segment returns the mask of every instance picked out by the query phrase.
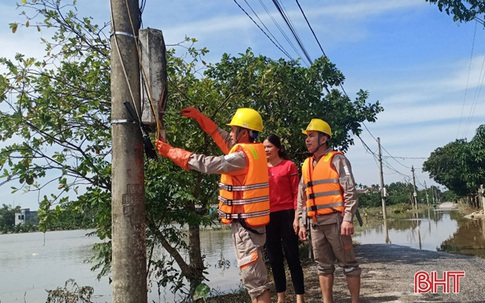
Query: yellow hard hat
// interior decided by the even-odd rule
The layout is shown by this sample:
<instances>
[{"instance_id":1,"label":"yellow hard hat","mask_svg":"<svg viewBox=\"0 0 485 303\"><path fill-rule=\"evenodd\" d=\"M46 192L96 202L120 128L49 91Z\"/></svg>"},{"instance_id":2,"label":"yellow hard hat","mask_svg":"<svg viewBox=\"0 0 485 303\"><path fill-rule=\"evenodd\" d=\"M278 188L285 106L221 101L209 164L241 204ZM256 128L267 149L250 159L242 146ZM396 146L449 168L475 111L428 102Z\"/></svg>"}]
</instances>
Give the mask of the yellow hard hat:
<instances>
[{"instance_id":1,"label":"yellow hard hat","mask_svg":"<svg viewBox=\"0 0 485 303\"><path fill-rule=\"evenodd\" d=\"M306 135L308 131L316 131L324 133L331 137L332 137L332 134L331 129L328 123L320 119L312 119L308 125L306 129L307 130L302 130L302 133Z\"/></svg>"},{"instance_id":2,"label":"yellow hard hat","mask_svg":"<svg viewBox=\"0 0 485 303\"><path fill-rule=\"evenodd\" d=\"M261 116L258 112L253 109L249 108L238 108L231 121L228 125L231 126L236 126L246 128L254 131L261 132L263 129L263 124Z\"/></svg>"}]
</instances>

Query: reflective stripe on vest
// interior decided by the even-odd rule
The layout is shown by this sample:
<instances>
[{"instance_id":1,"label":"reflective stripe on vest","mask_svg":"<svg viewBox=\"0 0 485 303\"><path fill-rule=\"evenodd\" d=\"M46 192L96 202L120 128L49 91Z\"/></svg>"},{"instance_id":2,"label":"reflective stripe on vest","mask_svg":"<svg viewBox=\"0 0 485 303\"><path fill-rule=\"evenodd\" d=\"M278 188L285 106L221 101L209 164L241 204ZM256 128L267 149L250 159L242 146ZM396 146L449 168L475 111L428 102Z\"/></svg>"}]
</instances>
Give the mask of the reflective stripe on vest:
<instances>
[{"instance_id":1,"label":"reflective stripe on vest","mask_svg":"<svg viewBox=\"0 0 485 303\"><path fill-rule=\"evenodd\" d=\"M218 211L220 218L228 219L243 219L252 218L256 216L269 216L270 212L270 210L258 212L256 212L248 214L233 214L225 213L220 210L218 210Z\"/></svg>"},{"instance_id":2,"label":"reflective stripe on vest","mask_svg":"<svg viewBox=\"0 0 485 303\"><path fill-rule=\"evenodd\" d=\"M269 184L267 181L266 183L252 184L254 185L239 186L227 185L223 183L219 183L219 188L228 191L245 191L253 189L256 189L265 188L269 186Z\"/></svg>"},{"instance_id":3,"label":"reflective stripe on vest","mask_svg":"<svg viewBox=\"0 0 485 303\"><path fill-rule=\"evenodd\" d=\"M219 200L223 202L225 204L229 206L236 205L242 205L250 203L254 203L263 202L269 199L269 196L267 196L255 198L246 199L234 200L227 199L221 196L218 196Z\"/></svg>"},{"instance_id":4,"label":"reflective stripe on vest","mask_svg":"<svg viewBox=\"0 0 485 303\"><path fill-rule=\"evenodd\" d=\"M219 186L220 190L218 211L221 222L226 224L231 223L233 219L244 219L248 226L263 226L269 223L270 208L269 203L269 186L267 162L263 145L260 143L249 143L247 144L237 144L231 149L229 153L240 151L244 152L249 164L247 168L247 174L234 176L227 174L222 174Z\"/></svg>"},{"instance_id":5,"label":"reflective stripe on vest","mask_svg":"<svg viewBox=\"0 0 485 303\"><path fill-rule=\"evenodd\" d=\"M332 160L335 154L344 154L337 151L332 151L322 157L313 168L313 157L306 158L302 168L302 173L303 181L306 186L305 192L307 198L306 203L307 215L314 219L318 215L323 215L335 212L343 212L344 208L344 200L343 193L339 181L339 175L332 165Z\"/></svg>"}]
</instances>

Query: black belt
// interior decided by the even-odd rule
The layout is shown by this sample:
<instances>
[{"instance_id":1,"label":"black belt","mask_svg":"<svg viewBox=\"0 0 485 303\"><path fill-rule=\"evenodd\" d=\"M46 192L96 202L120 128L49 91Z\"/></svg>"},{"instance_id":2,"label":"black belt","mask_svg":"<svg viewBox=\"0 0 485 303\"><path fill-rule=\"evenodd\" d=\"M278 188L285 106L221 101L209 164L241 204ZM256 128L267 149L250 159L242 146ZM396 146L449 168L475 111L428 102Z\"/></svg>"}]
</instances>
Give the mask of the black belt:
<instances>
[{"instance_id":1,"label":"black belt","mask_svg":"<svg viewBox=\"0 0 485 303\"><path fill-rule=\"evenodd\" d=\"M259 232L253 228L247 225L246 221L242 218L239 218L238 220L242 227L251 232L259 235L261 235L264 233Z\"/></svg>"}]
</instances>

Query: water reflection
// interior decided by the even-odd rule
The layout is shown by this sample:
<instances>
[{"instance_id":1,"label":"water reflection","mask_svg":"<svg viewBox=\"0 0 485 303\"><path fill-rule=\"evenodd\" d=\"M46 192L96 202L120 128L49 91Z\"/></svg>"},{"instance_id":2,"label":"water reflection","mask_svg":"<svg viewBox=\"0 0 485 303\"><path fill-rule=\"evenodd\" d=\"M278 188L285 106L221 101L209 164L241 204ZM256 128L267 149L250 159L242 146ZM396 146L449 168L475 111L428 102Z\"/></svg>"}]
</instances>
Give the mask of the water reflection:
<instances>
[{"instance_id":1,"label":"water reflection","mask_svg":"<svg viewBox=\"0 0 485 303\"><path fill-rule=\"evenodd\" d=\"M424 250L439 251L479 256L485 259L485 221L480 219L476 220L465 219L462 215L455 211L437 211L432 209L428 209L417 213L411 214L406 218L393 220L389 219L381 225L376 227L368 227L364 224L362 230L353 237L355 241L364 244L382 243L402 245Z\"/></svg>"},{"instance_id":2,"label":"water reflection","mask_svg":"<svg viewBox=\"0 0 485 303\"><path fill-rule=\"evenodd\" d=\"M95 290L94 296L99 303L108 302L111 291L107 276L97 281L95 272L89 271L92 265L82 262L91 255L91 249L94 243L99 242L99 239L84 236L88 231L78 230L76 231L58 231L42 233L38 232L34 233L0 235L0 302L16 302L39 303L45 302L47 297L47 289L52 290L64 286L67 279L73 279L81 286L92 286Z\"/></svg>"},{"instance_id":3,"label":"water reflection","mask_svg":"<svg viewBox=\"0 0 485 303\"><path fill-rule=\"evenodd\" d=\"M89 285L95 287L94 302L105 303L111 301L111 287L106 276L98 282L95 272L89 271L92 265L82 262L90 255L92 246L98 239L86 237L87 231L55 231L57 232L0 235L0 302L19 302L38 303L45 302L46 289L52 289L64 285L65 281L73 277L80 286ZM458 212L436 212L430 209L404 219L396 220L388 219L387 223L371 228L366 223L361 231L353 239L363 244L384 243L409 246L418 249L475 255L485 258L485 221L464 219ZM240 285L239 270L235 264L230 229L206 230L201 232L202 251L207 269L209 281L206 281L210 288L222 292L238 289ZM149 295L149 302L174 302L174 296L169 287L161 289L159 294L155 284Z\"/></svg>"},{"instance_id":4,"label":"water reflection","mask_svg":"<svg viewBox=\"0 0 485 303\"><path fill-rule=\"evenodd\" d=\"M93 231L77 230L73 231L57 231L42 233L10 234L0 236L0 302L16 302L39 303L46 302L47 294L46 290L52 290L64 286L67 279L74 279L79 286L92 286L94 290L92 301L96 303L104 303L111 302L111 288L108 277L104 277L100 280L95 279L97 273L90 270L92 265L84 262L91 254L92 246L100 240L95 237L86 237L87 232ZM230 229L222 229L218 230L205 230L201 232L201 247L207 269L207 285L216 292L228 292L240 288L240 281L239 270L235 263L234 251L232 246L231 233ZM169 287L158 288L156 278L150 281L149 302L165 303L170 302L180 302L181 294L174 294ZM162 258L168 254L161 249L155 252ZM184 257L188 258L187 253L182 253Z\"/></svg>"},{"instance_id":5,"label":"water reflection","mask_svg":"<svg viewBox=\"0 0 485 303\"><path fill-rule=\"evenodd\" d=\"M204 281L211 289L215 293L222 293L236 290L241 287L239 269L236 265L235 256L232 243L231 230L226 227L221 229L209 229L201 230L200 234L201 252L203 256L207 281ZM182 301L185 296L183 292L177 293L173 293L170 287L158 287L154 280L152 283L149 293L149 302L154 302L163 303L167 302ZM162 247L158 247L155 254L162 258L171 258L168 254ZM188 251L182 251L183 258L188 258ZM173 265L175 270L180 270L175 262Z\"/></svg>"},{"instance_id":6,"label":"water reflection","mask_svg":"<svg viewBox=\"0 0 485 303\"><path fill-rule=\"evenodd\" d=\"M219 291L225 291L233 289L240 283L239 273L239 269L236 264L230 229L223 229L219 230L208 230L201 232L202 253L205 257L205 263L210 279L206 284Z\"/></svg>"},{"instance_id":7,"label":"water reflection","mask_svg":"<svg viewBox=\"0 0 485 303\"><path fill-rule=\"evenodd\" d=\"M469 220L462 222L454 235L448 239L443 242L440 246L438 250L443 251L462 254L479 256L485 259L485 220Z\"/></svg>"}]
</instances>

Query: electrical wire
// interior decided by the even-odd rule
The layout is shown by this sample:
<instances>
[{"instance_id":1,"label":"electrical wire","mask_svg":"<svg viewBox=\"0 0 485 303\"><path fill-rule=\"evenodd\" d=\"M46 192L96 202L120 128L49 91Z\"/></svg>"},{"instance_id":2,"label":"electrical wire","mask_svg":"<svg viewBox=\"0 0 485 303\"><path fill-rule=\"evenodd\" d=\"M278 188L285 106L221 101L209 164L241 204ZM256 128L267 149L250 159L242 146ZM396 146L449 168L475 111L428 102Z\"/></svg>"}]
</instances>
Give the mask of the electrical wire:
<instances>
[{"instance_id":1,"label":"electrical wire","mask_svg":"<svg viewBox=\"0 0 485 303\"><path fill-rule=\"evenodd\" d=\"M464 112L466 105L466 101L468 92L470 76L471 72L471 67L473 59L477 29L477 26L478 22L475 22L474 34L473 36L471 50L469 63L466 83L464 96L463 101L460 118L459 125L457 129L456 139L457 138L458 140L461 127L464 114ZM462 136L460 137L464 137L466 132L464 131Z\"/></svg>"},{"instance_id":2,"label":"electrical wire","mask_svg":"<svg viewBox=\"0 0 485 303\"><path fill-rule=\"evenodd\" d=\"M142 64L141 59L142 57L139 42L139 37L135 37L134 40L135 45L141 73L142 85L147 93L152 113L155 119L156 125L156 138L162 138L161 129L162 125L160 119L156 113L156 109L154 100L150 85L147 85L147 78L148 80L147 74ZM125 0L132 32L135 33L135 29L131 15L130 8L129 10L128 0ZM163 90L161 94L163 99L161 103L161 112L165 111L167 93ZM140 14L139 19L140 17L140 25L141 23L141 15L145 4L143 0L141 4L142 6L140 10L139 9ZM141 120L141 116L137 111L138 120L141 124L142 118ZM134 102L132 106L136 109ZM165 90L166 88L164 85L163 89Z\"/></svg>"},{"instance_id":3,"label":"electrical wire","mask_svg":"<svg viewBox=\"0 0 485 303\"><path fill-rule=\"evenodd\" d=\"M119 58L120 58L121 67L127 84L131 99L132 106L135 112L135 114L141 126L141 115L136 105L135 97L130 84L126 69L121 52L119 48L118 38L116 32L115 24L113 24L114 31L113 36ZM157 125L156 134L157 138L160 138L160 121L155 113L156 112L154 103L153 99L149 85L146 85L146 73L141 64L140 63L141 68L143 83L148 93L148 97L155 120ZM137 53L138 60L141 61L141 53L138 38L134 33L136 32L133 21L131 17L131 12L129 7L128 0L125 0L125 3L129 18L130 24ZM114 21L113 11L111 9L111 17ZM165 102L162 102L162 107L164 107ZM141 9L139 18L141 19Z\"/></svg>"},{"instance_id":4,"label":"electrical wire","mask_svg":"<svg viewBox=\"0 0 485 303\"><path fill-rule=\"evenodd\" d=\"M264 0L259 0L259 1L261 5L264 9L266 13L273 22L273 23L279 31L286 41L290 46L293 50L298 56L300 58L302 57L300 53L294 45L288 36L280 25L270 12L266 5L264 4Z\"/></svg>"},{"instance_id":5,"label":"electrical wire","mask_svg":"<svg viewBox=\"0 0 485 303\"><path fill-rule=\"evenodd\" d=\"M323 49L323 48L314 31L305 13L298 0L296 0L296 2L301 12L317 43L323 55L328 58L328 57ZM392 156L381 144L381 148L394 160L399 164L406 168L411 168L399 162L394 156ZM364 122L362 122L362 124L367 131L374 140L377 141L375 137L368 128ZM343 93L346 97L350 99L344 88L342 83L340 83L340 89L341 87ZM363 140L359 135L358 137L362 142L368 151L369 150L370 150ZM397 171L396 169L392 168L392 169L400 174L405 175ZM387 167L392 167L389 163ZM374 159L376 157L375 153L374 155Z\"/></svg>"},{"instance_id":6,"label":"electrical wire","mask_svg":"<svg viewBox=\"0 0 485 303\"><path fill-rule=\"evenodd\" d=\"M116 34L116 30L114 22L113 23L113 39L116 45L116 48L118 56L119 56L122 69L124 77L128 87L129 92L131 99L131 103L132 101L134 105L135 103L135 97L130 84L126 69L121 52L119 48L118 38ZM114 20L113 12L111 9L111 19ZM136 106L134 106L137 115L139 116L139 114Z\"/></svg>"},{"instance_id":7,"label":"electrical wire","mask_svg":"<svg viewBox=\"0 0 485 303\"><path fill-rule=\"evenodd\" d=\"M298 0L296 0L296 2L305 20L313 35L313 36L317 43L320 49L324 56L328 58L328 57L325 53L321 44L315 33L315 32L312 27L305 13Z\"/></svg>"},{"instance_id":8,"label":"electrical wire","mask_svg":"<svg viewBox=\"0 0 485 303\"><path fill-rule=\"evenodd\" d=\"M279 43L271 38L268 33L265 32L261 27L249 14L237 1L238 0L233 0L236 4L247 16L263 33L277 48L291 60L294 60L284 48L281 47Z\"/></svg>"},{"instance_id":9,"label":"electrical wire","mask_svg":"<svg viewBox=\"0 0 485 303\"><path fill-rule=\"evenodd\" d=\"M306 59L307 59L309 64L311 65L313 60L310 57L307 51L303 45L303 44L292 23L285 11L283 7L278 0L273 0L273 2L277 9L280 14L290 30L293 36L302 50L305 55Z\"/></svg>"},{"instance_id":10,"label":"electrical wire","mask_svg":"<svg viewBox=\"0 0 485 303\"><path fill-rule=\"evenodd\" d=\"M473 120L474 113L475 113L479 98L484 81L485 77L485 56L482 61L481 69L479 75L478 83L477 84L477 88L469 113L466 126L465 128L465 132L468 132L469 127L470 127Z\"/></svg>"},{"instance_id":11,"label":"electrical wire","mask_svg":"<svg viewBox=\"0 0 485 303\"><path fill-rule=\"evenodd\" d=\"M310 65L312 61L293 25L282 4L277 0L273 0L273 3L295 39L305 55L305 58L309 61ZM389 157L400 165L407 169L412 169L398 160L399 159L403 160L408 159L428 159L424 157L396 157L390 154L390 152L381 145L382 149L390 156L386 157L381 157L381 160L386 168L391 171L406 178L410 178L409 174L402 173L391 165L387 160ZM327 59L328 57L313 28L308 18L307 17L303 8L298 0L295 1L303 17L322 53ZM375 161L378 161L378 157L375 152L371 150L361 136L357 135L366 151L372 155ZM235 0L234 1L269 39L269 35L264 31ZM263 0L259 0L261 4L268 14L273 20L278 29L282 32L281 28L274 19L262 1ZM364 122L361 123L372 138L377 141L376 137L372 133ZM350 99L341 82L339 86L341 89L343 94L349 99ZM245 0L246 4L250 7L254 15L257 16L255 10L251 8L250 4ZM257 18L263 25L262 21L258 16ZM276 45L276 44L270 37L270 41ZM287 37L286 39L288 43L292 45ZM270 32L268 28L264 26L268 32ZM283 32L282 33L286 38L287 36ZM293 46L294 51L298 53ZM326 88L328 93L329 93L328 87Z\"/></svg>"},{"instance_id":12,"label":"electrical wire","mask_svg":"<svg viewBox=\"0 0 485 303\"><path fill-rule=\"evenodd\" d=\"M328 58L311 25L305 13L298 0L296 2L314 37L317 43L318 44L323 55ZM381 161L383 161L384 166L400 175L408 177L408 175L400 172L396 169L389 163L385 161L381 155ZM364 141L360 136L358 136L367 151L371 152L375 161L379 157L372 151L370 149ZM409 169L411 168L405 165L400 162L393 156L381 145L381 147L389 156L391 158L404 167ZM362 124L367 131L376 142L377 140L370 130L368 128L364 122ZM346 97L350 99L343 86L343 84L340 84L342 91Z\"/></svg>"}]
</instances>

